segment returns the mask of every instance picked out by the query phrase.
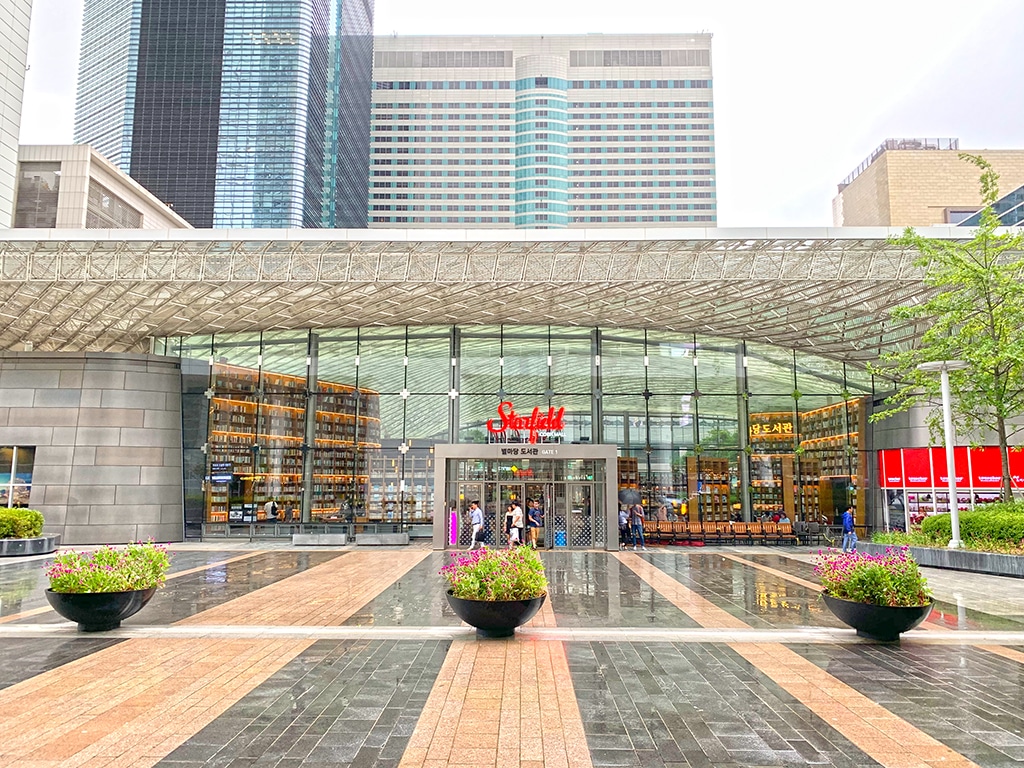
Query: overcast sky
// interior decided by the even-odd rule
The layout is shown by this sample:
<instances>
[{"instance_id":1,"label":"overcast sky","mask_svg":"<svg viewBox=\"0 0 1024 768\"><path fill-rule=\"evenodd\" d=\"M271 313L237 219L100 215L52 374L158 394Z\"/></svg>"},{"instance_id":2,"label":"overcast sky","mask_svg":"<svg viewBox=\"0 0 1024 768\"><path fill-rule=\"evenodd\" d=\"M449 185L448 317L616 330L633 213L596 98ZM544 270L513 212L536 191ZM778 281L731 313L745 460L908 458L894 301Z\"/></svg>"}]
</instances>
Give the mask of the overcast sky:
<instances>
[{"instance_id":1,"label":"overcast sky","mask_svg":"<svg viewBox=\"0 0 1024 768\"><path fill-rule=\"evenodd\" d=\"M1024 148L1024 3L1019 0L862 0L856 3L791 0L701 0L578 1L522 0L501 4L471 0L376 0L376 34L540 34L642 32L711 32L712 43L720 226L831 226L831 201L838 183L886 137L958 137L965 149ZM35 0L21 143L71 143L73 130L74 92L83 0Z\"/></svg>"}]
</instances>

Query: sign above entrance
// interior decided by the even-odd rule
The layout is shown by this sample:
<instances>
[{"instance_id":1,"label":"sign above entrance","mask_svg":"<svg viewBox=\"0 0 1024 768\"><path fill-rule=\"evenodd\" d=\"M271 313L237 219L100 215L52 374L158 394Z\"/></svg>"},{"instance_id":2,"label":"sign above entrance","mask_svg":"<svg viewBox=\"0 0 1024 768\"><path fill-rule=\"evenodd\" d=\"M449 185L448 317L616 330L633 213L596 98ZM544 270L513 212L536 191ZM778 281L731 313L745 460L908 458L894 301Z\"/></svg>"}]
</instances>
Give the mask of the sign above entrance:
<instances>
[{"instance_id":1,"label":"sign above entrance","mask_svg":"<svg viewBox=\"0 0 1024 768\"><path fill-rule=\"evenodd\" d=\"M501 424L496 426L492 418L485 423L489 433L498 434L504 433L508 430L529 432L529 443L536 443L539 432L554 432L564 430L564 407L557 410L553 407L549 407L547 413L542 413L539 407L535 407L529 416L522 416L514 411L512 401L502 401L498 407L498 414Z\"/></svg>"}]
</instances>

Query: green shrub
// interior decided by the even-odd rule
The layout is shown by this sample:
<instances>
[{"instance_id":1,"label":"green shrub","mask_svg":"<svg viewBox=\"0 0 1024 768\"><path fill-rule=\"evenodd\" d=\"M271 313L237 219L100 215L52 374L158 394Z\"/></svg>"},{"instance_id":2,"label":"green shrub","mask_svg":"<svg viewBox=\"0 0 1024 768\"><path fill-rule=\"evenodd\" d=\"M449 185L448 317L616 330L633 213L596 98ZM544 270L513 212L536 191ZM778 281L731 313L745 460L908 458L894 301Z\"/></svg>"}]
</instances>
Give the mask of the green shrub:
<instances>
[{"instance_id":1,"label":"green shrub","mask_svg":"<svg viewBox=\"0 0 1024 768\"><path fill-rule=\"evenodd\" d=\"M44 521L42 514L35 510L16 508L0 508L0 538L31 538L40 536L42 532Z\"/></svg>"},{"instance_id":2,"label":"green shrub","mask_svg":"<svg viewBox=\"0 0 1024 768\"><path fill-rule=\"evenodd\" d=\"M1020 543L1024 539L1024 503L1014 502L986 505L971 511L960 512L960 534L963 541L986 540ZM950 514L928 516L922 523L922 534L948 542L952 538Z\"/></svg>"},{"instance_id":3,"label":"green shrub","mask_svg":"<svg viewBox=\"0 0 1024 768\"><path fill-rule=\"evenodd\" d=\"M859 552L844 553L829 549L816 557L815 572L820 578L824 592L836 598L875 605L899 607L906 607L926 605L931 598L926 579L920 572L916 562L905 547L887 547L884 554L869 555Z\"/></svg>"}]
</instances>

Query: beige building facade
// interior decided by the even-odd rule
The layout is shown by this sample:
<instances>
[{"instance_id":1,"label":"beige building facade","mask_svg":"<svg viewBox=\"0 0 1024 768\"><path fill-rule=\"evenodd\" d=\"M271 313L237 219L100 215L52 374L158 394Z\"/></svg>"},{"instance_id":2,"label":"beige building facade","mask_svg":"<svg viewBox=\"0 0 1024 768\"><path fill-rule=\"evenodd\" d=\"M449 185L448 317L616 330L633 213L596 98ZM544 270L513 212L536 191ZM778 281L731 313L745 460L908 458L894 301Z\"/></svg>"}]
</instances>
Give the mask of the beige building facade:
<instances>
[{"instance_id":1,"label":"beige building facade","mask_svg":"<svg viewBox=\"0 0 1024 768\"><path fill-rule=\"evenodd\" d=\"M0 5L0 228L10 227L14 205L14 180L18 157L18 142L28 49L29 25L31 14L31 0L4 0Z\"/></svg>"},{"instance_id":2,"label":"beige building facade","mask_svg":"<svg viewBox=\"0 0 1024 768\"><path fill-rule=\"evenodd\" d=\"M927 226L957 224L981 206L978 169L972 163L959 159L960 151L980 155L990 162L999 175L1000 191L1005 194L1024 184L1024 150L960 149L957 139L889 139L877 148L839 187L839 191L833 202L833 223L837 226Z\"/></svg>"},{"instance_id":3,"label":"beige building facade","mask_svg":"<svg viewBox=\"0 0 1024 768\"><path fill-rule=\"evenodd\" d=\"M188 222L155 196L88 145L25 145L20 147L15 185L14 228L47 229L192 229Z\"/></svg>"}]
</instances>

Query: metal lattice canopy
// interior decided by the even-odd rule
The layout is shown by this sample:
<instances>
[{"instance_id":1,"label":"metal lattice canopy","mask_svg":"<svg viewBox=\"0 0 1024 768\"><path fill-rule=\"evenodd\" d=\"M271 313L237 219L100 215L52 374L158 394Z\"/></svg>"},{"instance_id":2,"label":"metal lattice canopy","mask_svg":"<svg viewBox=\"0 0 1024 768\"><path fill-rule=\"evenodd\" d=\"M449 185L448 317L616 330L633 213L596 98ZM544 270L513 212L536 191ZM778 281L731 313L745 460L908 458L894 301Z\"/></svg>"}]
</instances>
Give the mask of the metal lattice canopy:
<instances>
[{"instance_id":1,"label":"metal lattice canopy","mask_svg":"<svg viewBox=\"0 0 1024 768\"><path fill-rule=\"evenodd\" d=\"M884 228L837 229L475 230L208 230L154 231L102 230L0 230L0 349L58 351L147 351L150 337L244 331L384 325L511 324L662 329L768 343L844 360L873 360L883 350L912 340L916 329L889 320L890 308L927 295L922 270L913 265L915 254L887 240L900 232ZM952 239L971 237L971 230L935 228L921 234Z\"/></svg>"}]
</instances>

